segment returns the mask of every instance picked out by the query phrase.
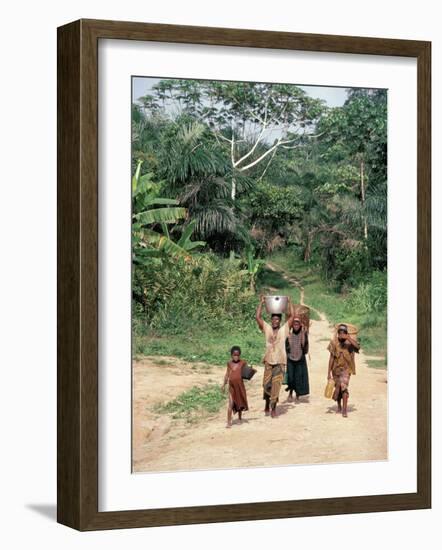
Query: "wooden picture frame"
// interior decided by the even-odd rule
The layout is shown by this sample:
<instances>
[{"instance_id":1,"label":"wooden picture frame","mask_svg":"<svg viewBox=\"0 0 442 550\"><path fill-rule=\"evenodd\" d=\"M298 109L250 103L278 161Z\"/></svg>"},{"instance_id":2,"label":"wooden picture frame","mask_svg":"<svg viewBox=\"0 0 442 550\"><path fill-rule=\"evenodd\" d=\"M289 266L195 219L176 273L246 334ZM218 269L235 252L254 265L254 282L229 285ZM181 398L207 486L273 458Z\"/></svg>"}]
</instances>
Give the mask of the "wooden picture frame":
<instances>
[{"instance_id":1,"label":"wooden picture frame","mask_svg":"<svg viewBox=\"0 0 442 550\"><path fill-rule=\"evenodd\" d=\"M387 39L214 28L93 20L80 20L58 28L58 381L58 404L57 513L59 522L79 530L92 530L339 514L427 508L431 506L431 390L430 354L431 346L430 211L431 191L430 186L431 144L430 109L431 91L430 84L431 46L429 42ZM104 512L98 512L98 206L98 124L98 43L99 39L115 39L294 50L410 57L417 59L418 85L417 201L418 225L417 263L418 269L418 319L417 340L418 366L417 389L417 493L412 493L207 506Z\"/></svg>"}]
</instances>

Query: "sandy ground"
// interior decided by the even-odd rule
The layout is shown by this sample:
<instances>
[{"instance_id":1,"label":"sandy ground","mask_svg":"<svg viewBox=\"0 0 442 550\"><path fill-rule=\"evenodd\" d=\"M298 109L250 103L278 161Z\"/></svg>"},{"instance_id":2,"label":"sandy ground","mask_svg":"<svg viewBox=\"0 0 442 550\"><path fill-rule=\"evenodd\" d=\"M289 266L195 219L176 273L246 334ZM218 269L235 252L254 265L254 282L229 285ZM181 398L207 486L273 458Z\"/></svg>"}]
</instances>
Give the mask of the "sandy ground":
<instances>
[{"instance_id":1,"label":"sandy ground","mask_svg":"<svg viewBox=\"0 0 442 550\"><path fill-rule=\"evenodd\" d=\"M310 330L310 357L308 361L311 395L298 403L287 403L284 385L281 391L277 418L266 417L263 412L262 387L263 366L250 382L245 381L250 411L243 414L243 423L239 424L236 416L231 429L226 429L226 409L193 425L167 415L154 413L155 403L169 401L187 389L209 383L223 383L224 368L195 363L187 363L172 357L149 357L134 362L133 471L138 472L284 465L379 460L387 460L387 371L366 367L366 358L362 352L356 358L356 375L351 378L348 417L336 414L336 403L324 397L328 359L327 345L331 335L331 326L322 314L320 321L313 321ZM247 352L243 349L243 356L247 360Z\"/></svg>"}]
</instances>

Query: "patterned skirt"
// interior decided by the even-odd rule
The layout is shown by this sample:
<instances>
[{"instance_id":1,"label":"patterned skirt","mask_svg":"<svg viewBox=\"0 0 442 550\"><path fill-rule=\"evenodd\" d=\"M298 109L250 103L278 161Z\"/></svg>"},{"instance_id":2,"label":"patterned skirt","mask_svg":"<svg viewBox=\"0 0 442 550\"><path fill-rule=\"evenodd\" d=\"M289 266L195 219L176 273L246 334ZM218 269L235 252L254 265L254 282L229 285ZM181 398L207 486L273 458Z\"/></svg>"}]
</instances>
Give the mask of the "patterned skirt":
<instances>
[{"instance_id":1,"label":"patterned skirt","mask_svg":"<svg viewBox=\"0 0 442 550\"><path fill-rule=\"evenodd\" d=\"M267 363L265 363L264 375L263 380L263 399L270 399L270 403L273 408L279 400L279 395L284 375L284 365L282 364L271 365Z\"/></svg>"},{"instance_id":2,"label":"patterned skirt","mask_svg":"<svg viewBox=\"0 0 442 550\"><path fill-rule=\"evenodd\" d=\"M335 389L332 397L335 401L342 398L343 394L345 393L349 394L348 388L350 379L351 373L349 368L341 367L335 367L333 370L333 377L335 384Z\"/></svg>"}]
</instances>

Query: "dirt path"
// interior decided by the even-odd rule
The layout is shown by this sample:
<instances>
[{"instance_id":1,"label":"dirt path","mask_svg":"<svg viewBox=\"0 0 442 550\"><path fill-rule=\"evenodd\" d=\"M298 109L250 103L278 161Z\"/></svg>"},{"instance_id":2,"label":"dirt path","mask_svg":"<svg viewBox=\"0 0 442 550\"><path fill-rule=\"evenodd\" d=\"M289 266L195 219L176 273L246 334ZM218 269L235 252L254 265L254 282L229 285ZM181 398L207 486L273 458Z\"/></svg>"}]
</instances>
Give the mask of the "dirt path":
<instances>
[{"instance_id":1,"label":"dirt path","mask_svg":"<svg viewBox=\"0 0 442 550\"><path fill-rule=\"evenodd\" d=\"M135 472L225 468L312 463L382 460L387 459L387 371L368 368L362 351L357 357L356 374L351 380L348 419L336 414L334 402L323 397L328 361L327 344L331 335L331 327L322 313L319 321L312 321L310 332L310 358L308 362L311 396L296 404L286 402L287 393L282 388L278 408L280 415L275 419L264 416L262 394L262 366L250 383L246 382L249 407L240 426L235 419L232 429L225 429L225 407L219 413L195 425L154 413L155 402L169 401L187 389L215 382L222 384L224 368L184 362L176 358L147 357L134 363L134 385L133 466ZM247 350L243 350L243 355L247 360Z\"/></svg>"},{"instance_id":2,"label":"dirt path","mask_svg":"<svg viewBox=\"0 0 442 550\"><path fill-rule=\"evenodd\" d=\"M304 299L305 292L303 287L299 280L291 276L287 275L285 271L278 266L277 268L274 264L268 261L266 263L266 267L272 271L279 272L284 279L291 285L298 288L300 292L300 297L299 304L305 304ZM320 313L316 310L315 310L318 314Z\"/></svg>"}]
</instances>

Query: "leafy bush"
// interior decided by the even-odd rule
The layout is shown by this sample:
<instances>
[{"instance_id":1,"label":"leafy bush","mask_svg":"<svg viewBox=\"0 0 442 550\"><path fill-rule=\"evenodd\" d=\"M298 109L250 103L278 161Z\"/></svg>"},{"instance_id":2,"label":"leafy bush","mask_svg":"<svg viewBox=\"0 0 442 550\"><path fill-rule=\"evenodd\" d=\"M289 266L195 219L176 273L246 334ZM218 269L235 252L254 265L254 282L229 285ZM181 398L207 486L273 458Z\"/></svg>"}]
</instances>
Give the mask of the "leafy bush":
<instances>
[{"instance_id":1,"label":"leafy bush","mask_svg":"<svg viewBox=\"0 0 442 550\"><path fill-rule=\"evenodd\" d=\"M361 313L365 313L369 314L379 312L385 312L387 305L387 273L385 272L375 271L370 274L366 281L361 283L350 292L348 299L349 305Z\"/></svg>"},{"instance_id":2,"label":"leafy bush","mask_svg":"<svg viewBox=\"0 0 442 550\"><path fill-rule=\"evenodd\" d=\"M350 247L340 239L332 241L325 238L320 250L320 258L321 270L326 280L335 285L337 291L344 291L349 287L355 287L367 271L367 257L364 248L361 246Z\"/></svg>"},{"instance_id":3,"label":"leafy bush","mask_svg":"<svg viewBox=\"0 0 442 550\"><path fill-rule=\"evenodd\" d=\"M293 223L294 220L300 218L302 214L302 206L300 190L294 186L284 186L274 185L268 182L257 184L250 195L249 199L254 218L262 222L266 222L277 228L286 223Z\"/></svg>"},{"instance_id":4,"label":"leafy bush","mask_svg":"<svg viewBox=\"0 0 442 550\"><path fill-rule=\"evenodd\" d=\"M164 259L153 261L147 266L135 266L133 280L133 293L135 301L134 312L138 323L154 329L161 329L170 333L183 333L183 326L194 322L203 323L208 321L222 328L222 320L231 323L232 319L250 317L256 307L256 299L250 287L250 275L238 258L222 259L211 253L187 258Z\"/></svg>"}]
</instances>

